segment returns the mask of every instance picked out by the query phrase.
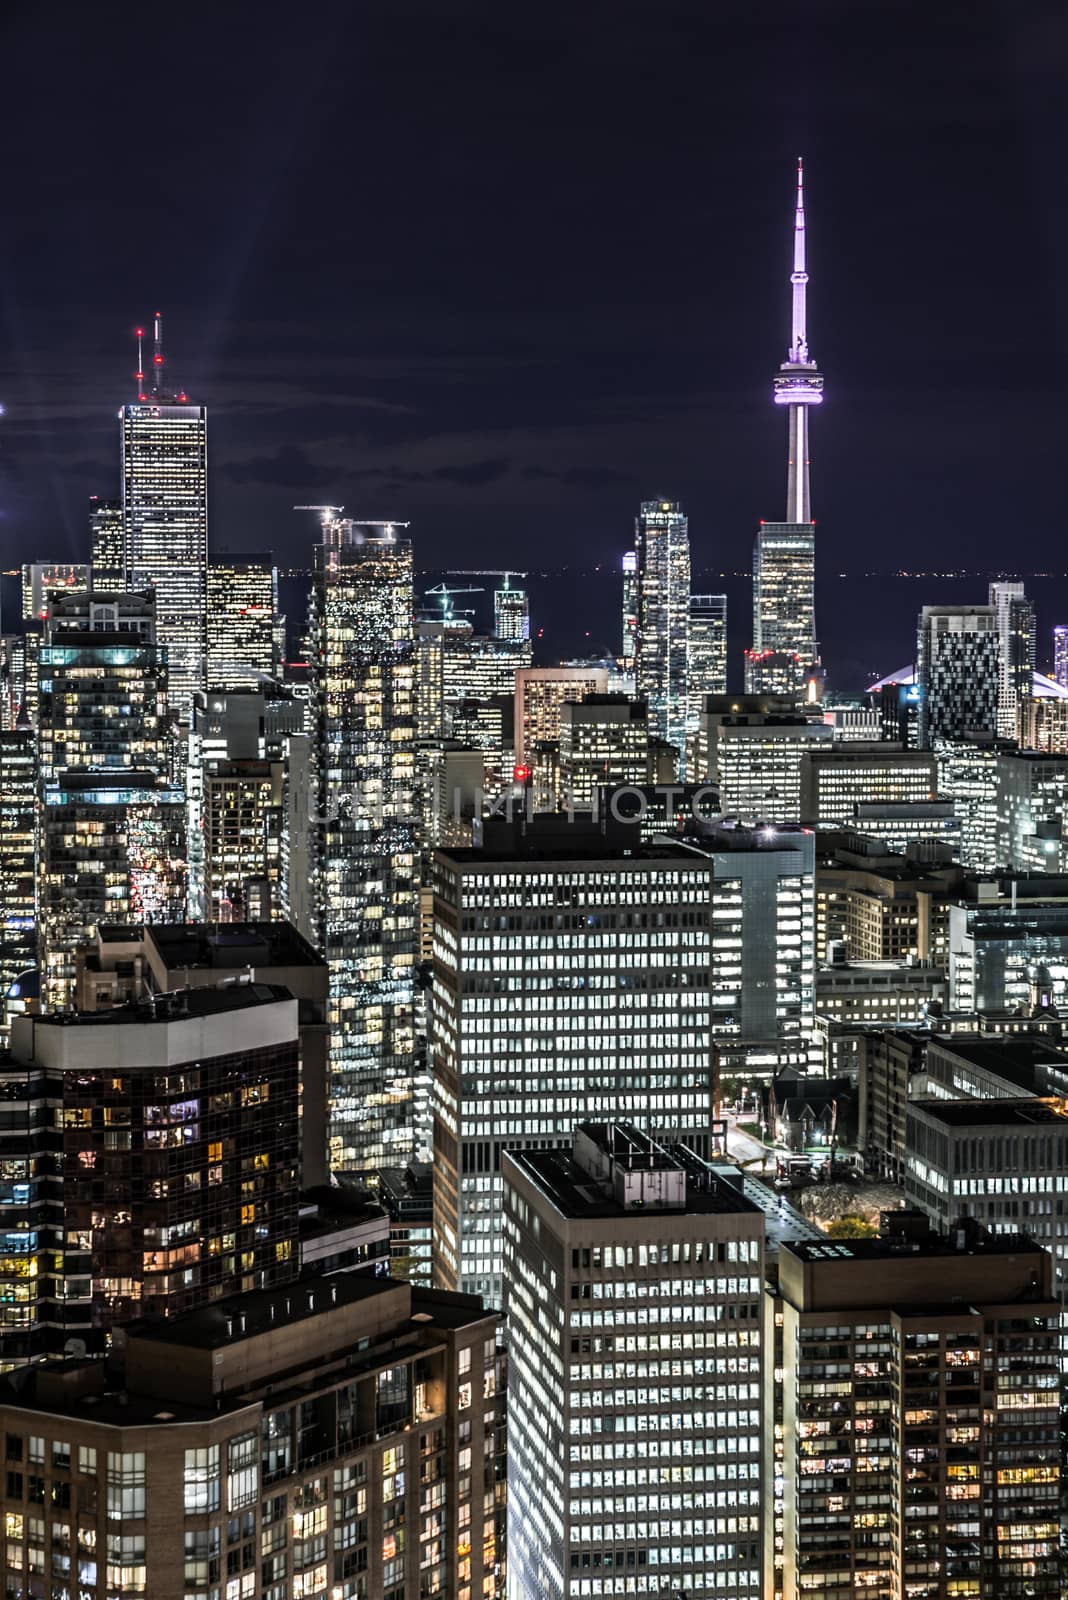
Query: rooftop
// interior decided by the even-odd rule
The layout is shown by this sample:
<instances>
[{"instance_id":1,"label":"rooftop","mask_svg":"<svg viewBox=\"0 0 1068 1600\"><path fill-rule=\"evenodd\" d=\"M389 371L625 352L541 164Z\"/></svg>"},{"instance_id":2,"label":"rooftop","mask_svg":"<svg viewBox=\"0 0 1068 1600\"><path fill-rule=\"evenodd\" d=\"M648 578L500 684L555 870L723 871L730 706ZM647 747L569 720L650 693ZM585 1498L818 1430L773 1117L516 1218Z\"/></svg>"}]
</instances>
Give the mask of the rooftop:
<instances>
[{"instance_id":1,"label":"rooftop","mask_svg":"<svg viewBox=\"0 0 1068 1600\"><path fill-rule=\"evenodd\" d=\"M939 1034L933 1040L938 1055L954 1057L979 1069L1017 1083L1022 1088L1030 1092L1035 1086L1038 1068L1048 1066L1068 1073L1068 1053L1036 1036L1011 1036L981 1037L956 1034L949 1036Z\"/></svg>"},{"instance_id":2,"label":"rooftop","mask_svg":"<svg viewBox=\"0 0 1068 1600\"><path fill-rule=\"evenodd\" d=\"M28 1020L35 1028L100 1027L136 1024L169 1023L224 1014L229 1012L294 1000L285 986L260 983L237 983L218 987L184 989L131 1002L95 1012L51 1013L16 1019L19 1023Z\"/></svg>"},{"instance_id":3,"label":"rooftop","mask_svg":"<svg viewBox=\"0 0 1068 1600\"><path fill-rule=\"evenodd\" d=\"M629 1175L636 1176L644 1170L656 1177L665 1174L683 1177L684 1205L658 1204L652 1200L626 1206L617 1199L611 1181L599 1180L567 1150L531 1150L508 1154L530 1181L544 1193L558 1212L571 1219L653 1218L662 1215L759 1214L760 1208L732 1183L728 1183L715 1168L684 1146L657 1147L654 1141L644 1139L644 1147L621 1155ZM586 1125L587 1131L604 1130L602 1125Z\"/></svg>"},{"instance_id":4,"label":"rooftop","mask_svg":"<svg viewBox=\"0 0 1068 1600\"><path fill-rule=\"evenodd\" d=\"M987 1234L985 1230L969 1229L963 1246L959 1246L953 1234L942 1235L932 1231L925 1237L910 1237L837 1240L827 1238L821 1243L806 1240L786 1241L781 1248L806 1264L836 1261L881 1262L978 1256L993 1257L1031 1255L1041 1258L1046 1254L1041 1245L1023 1234Z\"/></svg>"},{"instance_id":5,"label":"rooftop","mask_svg":"<svg viewBox=\"0 0 1068 1600\"><path fill-rule=\"evenodd\" d=\"M102 954L107 955L109 944L152 943L168 968L225 968L322 965L321 957L288 921L256 921L234 923L186 923L133 926L106 923L99 926L98 938Z\"/></svg>"},{"instance_id":6,"label":"rooftop","mask_svg":"<svg viewBox=\"0 0 1068 1600\"><path fill-rule=\"evenodd\" d=\"M1063 1129L1068 1113L1062 1101L1033 1097L1015 1100L1006 1098L949 1100L933 1099L918 1099L909 1102L908 1114L918 1113L929 1120L940 1122L951 1128L1005 1127L1026 1128L1058 1123Z\"/></svg>"}]
</instances>

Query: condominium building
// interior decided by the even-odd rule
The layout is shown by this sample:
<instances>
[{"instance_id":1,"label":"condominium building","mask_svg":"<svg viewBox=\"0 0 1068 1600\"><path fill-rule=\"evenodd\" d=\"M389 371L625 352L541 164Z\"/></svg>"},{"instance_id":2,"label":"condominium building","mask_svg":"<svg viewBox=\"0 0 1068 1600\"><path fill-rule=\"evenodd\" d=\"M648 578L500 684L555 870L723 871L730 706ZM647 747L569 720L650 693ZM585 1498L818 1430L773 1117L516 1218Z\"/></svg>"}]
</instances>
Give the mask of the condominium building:
<instances>
[{"instance_id":1,"label":"condominium building","mask_svg":"<svg viewBox=\"0 0 1068 1600\"><path fill-rule=\"evenodd\" d=\"M685 1147L665 1148L631 1125L583 1124L575 1130L571 1148L503 1153L505 1303L509 1337L509 1594L513 1600L558 1600L629 1593L757 1600L761 1593L761 1392L763 1372L761 1329L765 1219L760 1209Z\"/></svg>"},{"instance_id":2,"label":"condominium building","mask_svg":"<svg viewBox=\"0 0 1068 1600\"><path fill-rule=\"evenodd\" d=\"M368 1173L411 1157L422 1148L427 1132L416 1127L414 991L418 915L417 836L414 795L415 693L411 543L402 524L354 522L325 512L321 543L316 549L312 596L312 724L315 730L314 815L309 821L314 906L309 933L327 961L330 977L330 1145L332 1167Z\"/></svg>"},{"instance_id":3,"label":"condominium building","mask_svg":"<svg viewBox=\"0 0 1068 1600\"><path fill-rule=\"evenodd\" d=\"M1017 723L1014 736L1022 749L1061 755L1068 753L1068 697L1036 696L1020 696L1017 708ZM1065 671L1068 676L1068 629L1064 629L1066 640L1066 654Z\"/></svg>"},{"instance_id":4,"label":"condominium building","mask_svg":"<svg viewBox=\"0 0 1068 1600\"><path fill-rule=\"evenodd\" d=\"M976 734L990 738L997 733L1001 658L995 606L924 606L919 617L916 676L919 687L919 742L922 748L934 748L938 739L954 739Z\"/></svg>"},{"instance_id":5,"label":"condominium building","mask_svg":"<svg viewBox=\"0 0 1068 1600\"><path fill-rule=\"evenodd\" d=\"M766 1593L850 1600L861 1594L888 1600L946 1600L950 1597L1029 1596L1051 1600L1060 1594L1059 1303L1052 1291L1050 1255L1027 1237L991 1236L971 1222L942 1237L906 1216L880 1240L784 1243L779 1252L777 1295L768 1296L768 1322L781 1319L783 1469L780 1483L768 1482L769 1496L782 1493L783 1571Z\"/></svg>"},{"instance_id":6,"label":"condominium building","mask_svg":"<svg viewBox=\"0 0 1068 1600\"><path fill-rule=\"evenodd\" d=\"M503 1403L495 1318L472 1299L414 1290L407 1284L350 1272L301 1287L258 1291L194 1309L162 1326L139 1325L124 1333L112 1360L51 1363L0 1385L0 1428L4 1435L7 1588L16 1594L147 1596L157 1600L226 1595L228 1600L411 1600L415 1596L465 1600L503 1595Z\"/></svg>"},{"instance_id":7,"label":"condominium building","mask_svg":"<svg viewBox=\"0 0 1068 1600\"><path fill-rule=\"evenodd\" d=\"M675 747L684 761L688 712L687 696L690 611L690 553L687 517L678 501L643 501L635 526L635 548L637 556L638 618L635 667L637 691L647 701L651 726L656 735Z\"/></svg>"},{"instance_id":8,"label":"condominium building","mask_svg":"<svg viewBox=\"0 0 1068 1600\"><path fill-rule=\"evenodd\" d=\"M41 1229L19 1232L19 1247L3 1261L4 1300L34 1306L31 1351L62 1351L70 1338L99 1348L111 1328L138 1316L167 1317L236 1290L288 1282L297 1272L298 1141L297 1002L281 987L249 985L224 989L191 990L96 1014L16 1017L3 1074L5 1097L17 1107L36 1105L40 1114L21 1113L20 1134L5 1137L5 1152L32 1205L52 1197L53 1206Z\"/></svg>"},{"instance_id":9,"label":"condominium building","mask_svg":"<svg viewBox=\"0 0 1068 1600\"><path fill-rule=\"evenodd\" d=\"M1034 604L1025 597L1025 583L1018 581L994 581L988 585L988 599L995 611L999 651L997 730L1000 737L1011 739L1016 737L1018 710L1022 698L1031 694L1036 658L1036 620Z\"/></svg>"},{"instance_id":10,"label":"condominium building","mask_svg":"<svg viewBox=\"0 0 1068 1600\"><path fill-rule=\"evenodd\" d=\"M35 853L35 804L37 789L36 739L32 728L0 729L0 1046L7 1044L7 994L14 982L36 962Z\"/></svg>"},{"instance_id":11,"label":"condominium building","mask_svg":"<svg viewBox=\"0 0 1068 1600\"><path fill-rule=\"evenodd\" d=\"M72 1001L75 954L101 918L130 921L172 920L183 913L185 893L185 809L183 792L170 781L171 749L166 711L167 669L156 641L154 599L146 594L117 592L108 594L80 593L52 597L40 652L38 860L37 864L38 934L42 1005L60 1011Z\"/></svg>"},{"instance_id":12,"label":"condominium building","mask_svg":"<svg viewBox=\"0 0 1068 1600\"><path fill-rule=\"evenodd\" d=\"M310 1189L328 1182L326 1081L328 1041L326 1019L329 982L325 961L288 921L268 921L215 924L178 923L135 926L100 924L94 943L77 954L76 1009L98 1012L135 1002L153 1003L153 997L194 988L226 988L249 985L284 988L298 1003L298 1081L302 1185Z\"/></svg>"}]
</instances>

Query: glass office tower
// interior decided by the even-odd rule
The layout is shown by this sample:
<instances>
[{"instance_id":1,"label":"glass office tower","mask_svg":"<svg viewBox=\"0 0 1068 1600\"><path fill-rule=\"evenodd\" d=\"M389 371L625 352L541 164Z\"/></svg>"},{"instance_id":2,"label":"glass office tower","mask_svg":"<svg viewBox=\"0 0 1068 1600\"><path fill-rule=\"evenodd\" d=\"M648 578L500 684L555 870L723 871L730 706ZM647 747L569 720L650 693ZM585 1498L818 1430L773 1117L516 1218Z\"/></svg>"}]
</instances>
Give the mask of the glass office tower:
<instances>
[{"instance_id":1,"label":"glass office tower","mask_svg":"<svg viewBox=\"0 0 1068 1600\"><path fill-rule=\"evenodd\" d=\"M687 668L690 615L690 553L687 517L678 501L643 501L636 525L638 616L636 651L636 680L638 694L647 699L651 731L675 747L684 762L687 719Z\"/></svg>"}]
</instances>

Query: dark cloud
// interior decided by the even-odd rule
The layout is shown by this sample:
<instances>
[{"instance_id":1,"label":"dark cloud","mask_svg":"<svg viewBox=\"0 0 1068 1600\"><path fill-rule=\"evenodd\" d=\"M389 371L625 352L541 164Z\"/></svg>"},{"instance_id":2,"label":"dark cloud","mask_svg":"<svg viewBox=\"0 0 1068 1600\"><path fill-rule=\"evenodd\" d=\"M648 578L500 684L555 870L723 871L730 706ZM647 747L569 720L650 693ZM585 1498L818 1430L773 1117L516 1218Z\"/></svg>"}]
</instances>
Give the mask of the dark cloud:
<instances>
[{"instance_id":1,"label":"dark cloud","mask_svg":"<svg viewBox=\"0 0 1068 1600\"><path fill-rule=\"evenodd\" d=\"M597 488L610 485L634 484L639 481L638 475L611 467L594 466L554 469L537 466L529 466L523 470L526 478L555 482L574 488Z\"/></svg>"},{"instance_id":2,"label":"dark cloud","mask_svg":"<svg viewBox=\"0 0 1068 1600\"><path fill-rule=\"evenodd\" d=\"M221 470L231 481L241 484L257 484L282 487L288 489L310 489L320 487L325 482L345 476L344 469L330 468L319 465L309 457L308 453L299 445L281 445L272 455L255 457L242 461L229 461L222 464Z\"/></svg>"}]
</instances>

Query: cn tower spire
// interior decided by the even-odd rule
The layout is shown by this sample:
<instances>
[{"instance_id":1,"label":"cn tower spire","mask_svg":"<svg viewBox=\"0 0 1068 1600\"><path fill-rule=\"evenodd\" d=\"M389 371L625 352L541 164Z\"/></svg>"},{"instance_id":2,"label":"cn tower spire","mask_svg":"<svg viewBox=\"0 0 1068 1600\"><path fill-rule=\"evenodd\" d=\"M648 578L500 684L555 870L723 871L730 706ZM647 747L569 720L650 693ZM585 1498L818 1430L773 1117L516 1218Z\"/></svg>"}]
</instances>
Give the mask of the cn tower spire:
<instances>
[{"instance_id":1,"label":"cn tower spire","mask_svg":"<svg viewBox=\"0 0 1068 1600\"><path fill-rule=\"evenodd\" d=\"M809 432L807 414L808 407L822 403L824 380L810 356L807 338L807 316L806 223L804 203L803 162L798 158L793 243L791 342L787 357L773 380L775 404L789 407L789 436L786 522L802 523L811 521L809 479Z\"/></svg>"}]
</instances>

